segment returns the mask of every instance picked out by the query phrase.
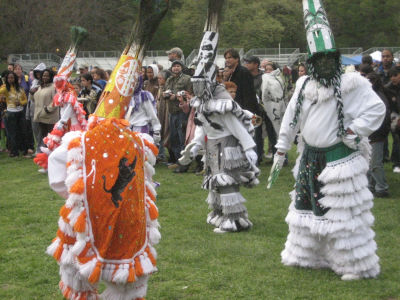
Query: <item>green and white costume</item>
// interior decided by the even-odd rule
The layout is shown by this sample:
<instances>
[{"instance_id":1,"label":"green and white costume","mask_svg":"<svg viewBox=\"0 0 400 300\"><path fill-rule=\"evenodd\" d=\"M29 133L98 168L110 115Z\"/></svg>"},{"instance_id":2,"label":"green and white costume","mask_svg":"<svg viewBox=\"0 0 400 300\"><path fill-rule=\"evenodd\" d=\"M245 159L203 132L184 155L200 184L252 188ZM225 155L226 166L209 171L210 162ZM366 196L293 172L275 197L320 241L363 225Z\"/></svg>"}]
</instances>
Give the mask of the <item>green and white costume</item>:
<instances>
[{"instance_id":1,"label":"green and white costume","mask_svg":"<svg viewBox=\"0 0 400 300\"><path fill-rule=\"evenodd\" d=\"M291 194L292 200L286 220L289 226L289 233L282 256L282 262L286 265L295 265L314 268L329 267L340 275L352 273L364 277L376 277L379 273L379 259L375 253L377 248L374 238L375 234L371 228L375 219L370 211L373 205L373 195L368 189L367 173L368 165L367 151L349 149L337 135L338 129L338 120L336 110L336 99L333 93L333 88L323 88L314 80L310 80L304 90L304 100L301 108L297 126L293 129L290 125L294 116L297 97L303 82L300 82L284 116L277 145L278 152L287 152L299 129L305 146L295 168L296 188ZM345 128L351 128L357 135L366 137L378 128L383 121L385 109L384 104L373 91L368 81L356 73L342 74L342 93ZM304 82L307 77L299 79Z\"/></svg>"},{"instance_id":2,"label":"green and white costume","mask_svg":"<svg viewBox=\"0 0 400 300\"><path fill-rule=\"evenodd\" d=\"M375 235L371 227L375 221L371 211L373 204L373 195L368 189L367 173L369 156L367 137L381 126L385 113L385 105L373 91L368 80L356 73L341 74L337 72L334 76L328 79L319 77L315 74L301 77L296 84L296 89L284 115L276 148L280 152L287 153L296 135L300 130L301 140L298 148L300 155L295 168L296 188L291 194L291 202L286 220L289 226L289 234L282 255L282 261L285 265L318 268L327 267L341 275L353 275L352 279L374 277L380 273L379 259L376 253L377 246L374 240ZM303 0L308 43L310 55L309 63L326 53L336 53L332 34L324 11L319 0ZM346 129L353 131L361 140L356 149L348 148Z\"/></svg>"}]
</instances>

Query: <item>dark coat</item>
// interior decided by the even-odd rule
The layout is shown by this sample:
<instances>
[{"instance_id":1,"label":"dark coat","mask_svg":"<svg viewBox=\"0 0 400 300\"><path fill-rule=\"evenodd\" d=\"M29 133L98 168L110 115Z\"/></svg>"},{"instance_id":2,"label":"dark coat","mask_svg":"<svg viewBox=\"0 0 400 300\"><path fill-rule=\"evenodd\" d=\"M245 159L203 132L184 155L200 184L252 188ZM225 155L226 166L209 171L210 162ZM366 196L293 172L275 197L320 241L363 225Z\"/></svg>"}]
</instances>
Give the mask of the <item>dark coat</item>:
<instances>
[{"instance_id":1,"label":"dark coat","mask_svg":"<svg viewBox=\"0 0 400 300\"><path fill-rule=\"evenodd\" d=\"M384 141L388 135L390 131L391 120L390 115L391 111L390 110L389 103L385 94L384 91L375 91L376 93L381 99L384 103L386 108L385 118L383 122L379 128L369 136L369 140L371 143Z\"/></svg>"},{"instance_id":2,"label":"dark coat","mask_svg":"<svg viewBox=\"0 0 400 300\"><path fill-rule=\"evenodd\" d=\"M391 111L400 114L400 86L396 86L391 82L389 82L385 87L385 93L387 97L390 107Z\"/></svg>"},{"instance_id":3,"label":"dark coat","mask_svg":"<svg viewBox=\"0 0 400 300\"><path fill-rule=\"evenodd\" d=\"M254 86L253 77L248 69L244 67L239 64L236 68L231 77L229 81L233 82L238 86L237 90L235 100L242 108L258 115L260 115L260 111L259 106L257 102L256 93Z\"/></svg>"}]
</instances>

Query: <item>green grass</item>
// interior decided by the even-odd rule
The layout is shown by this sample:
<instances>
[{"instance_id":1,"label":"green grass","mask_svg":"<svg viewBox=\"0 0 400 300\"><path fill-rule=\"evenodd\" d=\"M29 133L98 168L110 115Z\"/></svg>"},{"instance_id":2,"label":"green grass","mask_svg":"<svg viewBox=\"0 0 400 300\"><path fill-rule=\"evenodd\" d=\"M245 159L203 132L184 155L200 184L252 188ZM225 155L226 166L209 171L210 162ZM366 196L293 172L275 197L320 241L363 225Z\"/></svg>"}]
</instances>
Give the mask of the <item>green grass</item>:
<instances>
[{"instance_id":1,"label":"green grass","mask_svg":"<svg viewBox=\"0 0 400 300\"><path fill-rule=\"evenodd\" d=\"M400 176L392 173L389 164L385 165L392 198L375 200L374 210L376 238L382 271L378 279L344 282L331 271L286 267L281 264L280 257L287 236L287 226L284 221L289 203L289 192L295 182L290 172L295 153L290 152L291 167L284 169L272 190L266 190L266 179L271 165L264 162L262 166L261 184L253 189L242 189L243 194L248 201L246 205L254 227L248 232L220 235L213 233L212 227L205 222L208 211L205 200L207 193L200 188L201 178L192 174L174 174L164 166L157 166L156 180L161 183L157 204L159 208L162 239L157 247L159 272L151 277L147 299L400 299ZM62 299L58 286L58 266L54 259L45 254L45 250L55 235L59 209L65 202L48 188L47 177L38 173L31 159L11 159L0 153L0 299Z\"/></svg>"}]
</instances>

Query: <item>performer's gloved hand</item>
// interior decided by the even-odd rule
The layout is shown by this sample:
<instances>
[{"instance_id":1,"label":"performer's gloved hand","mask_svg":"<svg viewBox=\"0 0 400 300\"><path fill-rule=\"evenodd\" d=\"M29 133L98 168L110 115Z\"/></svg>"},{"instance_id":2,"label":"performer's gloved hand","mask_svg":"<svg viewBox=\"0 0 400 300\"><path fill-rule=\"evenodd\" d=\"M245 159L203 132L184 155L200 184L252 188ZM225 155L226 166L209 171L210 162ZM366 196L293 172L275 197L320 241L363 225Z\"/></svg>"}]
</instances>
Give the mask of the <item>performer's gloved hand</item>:
<instances>
[{"instance_id":1,"label":"performer's gloved hand","mask_svg":"<svg viewBox=\"0 0 400 300\"><path fill-rule=\"evenodd\" d=\"M199 151L202 147L198 144L195 144L190 150L190 158L193 159L196 157Z\"/></svg>"},{"instance_id":2,"label":"performer's gloved hand","mask_svg":"<svg viewBox=\"0 0 400 300\"><path fill-rule=\"evenodd\" d=\"M161 140L161 136L159 131L154 131L153 136L154 144L158 145L159 144Z\"/></svg>"},{"instance_id":3,"label":"performer's gloved hand","mask_svg":"<svg viewBox=\"0 0 400 300\"><path fill-rule=\"evenodd\" d=\"M360 139L351 129L347 129L345 134L342 139L344 144L350 148L356 150L358 149L358 144L360 143Z\"/></svg>"},{"instance_id":4,"label":"performer's gloved hand","mask_svg":"<svg viewBox=\"0 0 400 300\"><path fill-rule=\"evenodd\" d=\"M279 169L282 169L284 162L286 158L285 153L284 153L277 151L274 155L272 170L275 165L278 166Z\"/></svg>"},{"instance_id":5,"label":"performer's gloved hand","mask_svg":"<svg viewBox=\"0 0 400 300\"><path fill-rule=\"evenodd\" d=\"M245 151L245 155L247 159L251 165L256 166L258 158L257 154L256 153L253 149L250 149Z\"/></svg>"},{"instance_id":6,"label":"performer's gloved hand","mask_svg":"<svg viewBox=\"0 0 400 300\"><path fill-rule=\"evenodd\" d=\"M282 168L284 164L285 158L285 153L277 151L274 156L273 163L272 167L271 168L269 177L267 183L267 189L270 189L273 184L276 180L278 176L280 171Z\"/></svg>"},{"instance_id":7,"label":"performer's gloved hand","mask_svg":"<svg viewBox=\"0 0 400 300\"><path fill-rule=\"evenodd\" d=\"M182 152L181 150L181 158L178 160L181 165L186 165L190 164L192 160L196 157L198 152L201 148L201 145L199 145L195 142L191 142L193 143L188 144Z\"/></svg>"}]
</instances>

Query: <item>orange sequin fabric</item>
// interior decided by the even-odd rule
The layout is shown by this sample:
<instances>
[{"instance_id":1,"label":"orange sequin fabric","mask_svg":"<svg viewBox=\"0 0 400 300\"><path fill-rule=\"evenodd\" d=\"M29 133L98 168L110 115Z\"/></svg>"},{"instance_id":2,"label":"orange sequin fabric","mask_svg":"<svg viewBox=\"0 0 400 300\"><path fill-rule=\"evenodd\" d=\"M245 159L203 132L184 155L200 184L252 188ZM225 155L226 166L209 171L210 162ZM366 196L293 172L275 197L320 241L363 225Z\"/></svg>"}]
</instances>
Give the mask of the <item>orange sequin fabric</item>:
<instances>
[{"instance_id":1,"label":"orange sequin fabric","mask_svg":"<svg viewBox=\"0 0 400 300\"><path fill-rule=\"evenodd\" d=\"M135 133L117 126L112 122L106 126L98 126L86 133L83 139L84 143L86 178L86 195L91 232L94 246L97 250L101 258L108 260L121 260L130 259L142 249L146 239L145 193L144 174L144 157L143 142ZM122 178L120 161L122 161L126 170L135 160L132 179L119 191L109 192ZM112 197L119 195L122 200L117 202L118 207L112 202Z\"/></svg>"}]
</instances>

